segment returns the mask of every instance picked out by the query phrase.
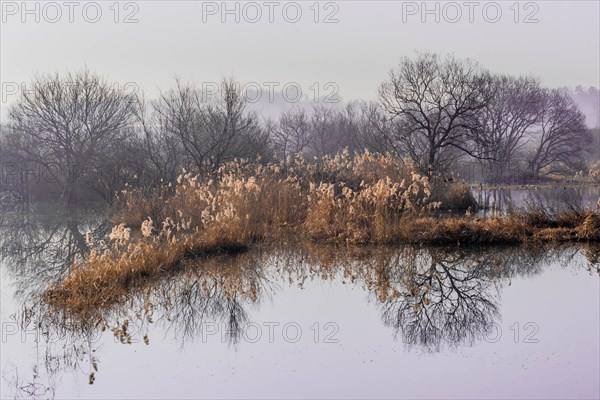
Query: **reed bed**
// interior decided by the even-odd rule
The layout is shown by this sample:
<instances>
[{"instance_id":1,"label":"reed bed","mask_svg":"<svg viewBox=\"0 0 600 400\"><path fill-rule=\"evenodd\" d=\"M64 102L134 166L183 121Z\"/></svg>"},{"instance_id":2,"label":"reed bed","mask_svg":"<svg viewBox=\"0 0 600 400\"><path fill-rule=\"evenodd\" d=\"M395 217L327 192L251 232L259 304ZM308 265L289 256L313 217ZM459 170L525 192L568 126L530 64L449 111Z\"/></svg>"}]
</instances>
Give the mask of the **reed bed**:
<instances>
[{"instance_id":1,"label":"reed bed","mask_svg":"<svg viewBox=\"0 0 600 400\"><path fill-rule=\"evenodd\" d=\"M466 184L446 182L419 175L411 164L402 162L390 155L366 153L352 155L346 151L317 163L308 163L300 156L281 163L264 164L248 160L236 160L221 167L214 175L204 177L185 170L175 182L164 185L154 192L124 191L115 205L114 228L106 241L96 242L88 236L89 255L75 263L64 280L49 287L44 296L49 304L79 313L121 302L132 288L180 268L186 259L239 253L254 243L277 243L285 240L358 245L414 243L427 244L498 244L557 241L600 241L600 202L595 210L571 210L567 212L551 212L541 207L519 214L479 218L470 215L475 203ZM440 218L439 209L466 209L464 215Z\"/></svg>"}]
</instances>

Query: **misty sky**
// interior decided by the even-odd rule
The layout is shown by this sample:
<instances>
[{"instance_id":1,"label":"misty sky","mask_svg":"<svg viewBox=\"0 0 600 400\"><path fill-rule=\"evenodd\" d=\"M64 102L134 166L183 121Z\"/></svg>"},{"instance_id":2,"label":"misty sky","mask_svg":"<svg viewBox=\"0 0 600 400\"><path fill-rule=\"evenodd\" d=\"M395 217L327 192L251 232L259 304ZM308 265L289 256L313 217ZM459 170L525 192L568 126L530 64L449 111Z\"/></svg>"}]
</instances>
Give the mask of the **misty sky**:
<instances>
[{"instance_id":1,"label":"misty sky","mask_svg":"<svg viewBox=\"0 0 600 400\"><path fill-rule=\"evenodd\" d=\"M115 24L115 10L110 8L113 2L99 2L102 13L97 23L85 21L82 9L88 2L80 2L72 14L74 22L69 22L69 9L59 1L60 19L54 8L40 3L39 23L35 23L35 4L29 3L34 14L23 15L20 2L2 2L1 51L1 81L6 89L6 82L27 82L34 72L51 72L89 68L117 82L136 82L150 97L170 86L175 74L186 80L209 82L232 75L242 82L278 82L282 84L296 81L306 95L315 81L323 94L327 94L323 86L328 82L335 82L343 99L374 98L379 85L400 57L420 51L452 52L461 57L472 57L495 72L536 75L548 86L600 86L600 10L598 1L538 1L530 4L520 3L519 22L515 22L514 1L498 2L503 15L495 18L495 9L486 2L478 2L473 12L474 23L469 22L469 9L458 1L462 15L455 24L448 21L457 18L456 9L439 2L439 23L434 22L435 14L425 15L427 22L422 23L421 2L402 2L342 1L319 4L319 23L315 23L314 2L298 2L303 13L297 24L284 20L283 6L291 2L280 2L273 10L274 23L269 22L269 8L262 2L257 2L263 15L257 23L249 23L256 15L256 9L239 3L239 24L234 21L235 15L224 15L228 20L224 23L219 9L214 16L207 12L221 7L221 2L203 2L144 1L129 5L119 3L119 22ZM295 8L287 5L285 17L292 21L295 17ZM88 6L86 17L90 20L96 19L94 7ZM130 12L138 22L126 24L123 20ZM3 95L2 109L16 97ZM538 23L523 23L524 18L531 13ZM334 23L322 23L323 19L332 12ZM484 17L499 20L495 23L487 22ZM434 10L436 2L429 2L427 6Z\"/></svg>"}]
</instances>

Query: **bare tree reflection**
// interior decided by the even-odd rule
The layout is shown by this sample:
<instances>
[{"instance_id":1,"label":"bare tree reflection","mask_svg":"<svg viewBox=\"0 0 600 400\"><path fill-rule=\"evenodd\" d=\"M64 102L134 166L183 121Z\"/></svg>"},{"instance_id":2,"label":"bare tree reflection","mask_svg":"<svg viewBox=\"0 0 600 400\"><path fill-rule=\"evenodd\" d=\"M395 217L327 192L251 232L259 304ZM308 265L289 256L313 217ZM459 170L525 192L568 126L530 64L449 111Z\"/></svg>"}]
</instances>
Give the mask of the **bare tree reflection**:
<instances>
[{"instance_id":1,"label":"bare tree reflection","mask_svg":"<svg viewBox=\"0 0 600 400\"><path fill-rule=\"evenodd\" d=\"M359 284L375 298L381 310L383 323L392 328L396 337L401 339L408 347L418 346L429 351L437 351L445 344L452 346L471 344L484 338L500 316L499 299L502 285L509 284L514 277L534 275L540 272L548 254L548 250L536 247L528 248L507 247L503 248L472 248L466 249L433 247L421 248L409 246L398 248L381 247L375 248L335 248L311 245L288 260L287 279L291 282L304 282L308 279L340 279Z\"/></svg>"},{"instance_id":2,"label":"bare tree reflection","mask_svg":"<svg viewBox=\"0 0 600 400\"><path fill-rule=\"evenodd\" d=\"M430 348L438 348L442 342L454 345L465 342L472 343L486 333L486 331L499 316L496 279L488 273L489 260L476 259L461 251L417 251L412 258L400 268L404 269L401 280L403 287L398 289L397 295L382 303L382 313L383 321L401 335L404 342L410 345L418 344Z\"/></svg>"},{"instance_id":3,"label":"bare tree reflection","mask_svg":"<svg viewBox=\"0 0 600 400\"><path fill-rule=\"evenodd\" d=\"M15 278L16 294L22 296L37 294L50 282L61 279L69 269L76 257L82 257L87 250L86 242L81 230L87 226L90 229L97 228L94 221L86 215L82 218L76 213L61 210L57 215L51 216L28 213L3 214L0 223L0 229L3 233L0 237L0 253L9 273Z\"/></svg>"},{"instance_id":4,"label":"bare tree reflection","mask_svg":"<svg viewBox=\"0 0 600 400\"><path fill-rule=\"evenodd\" d=\"M64 210L54 210L55 216L33 211L29 213L6 213L1 215L0 226L0 248L3 266L13 286L14 299L17 309L5 323L15 323L21 332L25 332L27 343L34 343L34 350L31 371L21 371L16 366L7 369L2 378L7 382L15 398L53 398L55 394L56 376L60 371L80 371L84 369L93 369L93 338L96 333L89 328L72 331L69 326L58 323L52 318L41 318L45 315L43 306L39 301L39 295L49 282L61 279L68 271L75 258L83 256L87 250L86 244L81 229L86 227L95 228L95 220L86 214L82 215Z\"/></svg>"},{"instance_id":5,"label":"bare tree reflection","mask_svg":"<svg viewBox=\"0 0 600 400\"><path fill-rule=\"evenodd\" d=\"M221 257L216 259L192 261L186 267L186 271L175 279L166 280L142 293L134 301L138 304L137 321L149 320L143 317L157 313L161 316L155 321L164 324L166 332L171 332L183 342L199 337L206 323L224 324L226 328L224 338L228 344L237 344L249 319L247 308L252 304L259 303L261 296L269 293L271 289L265 276L261 262L262 258L260 253L250 253L235 256ZM115 310L122 315L131 315L130 308Z\"/></svg>"},{"instance_id":6,"label":"bare tree reflection","mask_svg":"<svg viewBox=\"0 0 600 400\"><path fill-rule=\"evenodd\" d=\"M53 396L57 377L62 372L74 371L87 374L92 384L98 368L97 349L111 332L121 343L150 342L150 332L167 333L183 345L202 336L207 322L226 327L222 338L227 345L238 345L251 319L251 311L285 284L302 287L309 281L331 280L359 286L377 302L384 324L410 348L417 347L432 351L440 350L444 345L455 346L472 344L483 338L500 316L500 290L515 278L537 274L548 266L585 268L590 272L600 272L600 251L597 245L545 249L540 247L472 248L412 247L337 247L302 244L280 247L270 246L235 256L223 256L186 261L179 270L134 288L121 303L99 311L94 321L79 321L74 316L47 309L38 296L49 282L61 279L75 260L88 250L82 232L93 231L99 239L107 229L101 224L74 214L64 214L60 220L40 218L25 214L3 215L0 243L4 265L15 288L15 320L25 329L36 329L40 338L35 344L34 366L28 374L15 370L8 380L20 396L41 397Z\"/></svg>"}]
</instances>

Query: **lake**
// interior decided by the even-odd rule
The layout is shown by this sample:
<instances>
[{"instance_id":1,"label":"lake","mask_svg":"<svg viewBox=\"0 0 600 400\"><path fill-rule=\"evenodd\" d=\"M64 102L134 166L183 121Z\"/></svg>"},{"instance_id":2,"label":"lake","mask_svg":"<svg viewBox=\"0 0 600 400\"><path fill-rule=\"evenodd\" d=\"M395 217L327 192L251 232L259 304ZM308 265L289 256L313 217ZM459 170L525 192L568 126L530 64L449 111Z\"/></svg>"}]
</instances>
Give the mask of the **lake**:
<instances>
[{"instance_id":1,"label":"lake","mask_svg":"<svg viewBox=\"0 0 600 400\"><path fill-rule=\"evenodd\" d=\"M97 218L69 213L59 218L5 214L2 229L1 298L0 315L2 322L2 398L394 398L600 398L600 246L582 245L551 248L521 247L462 248L405 246L356 248L323 246L292 242L274 246L260 246L244 254L194 262L165 279L132 292L124 303L99 312L99 320L83 325L55 313L48 313L38 296L48 283L62 278L81 249L81 234L93 229L99 235L106 231Z\"/></svg>"}]
</instances>

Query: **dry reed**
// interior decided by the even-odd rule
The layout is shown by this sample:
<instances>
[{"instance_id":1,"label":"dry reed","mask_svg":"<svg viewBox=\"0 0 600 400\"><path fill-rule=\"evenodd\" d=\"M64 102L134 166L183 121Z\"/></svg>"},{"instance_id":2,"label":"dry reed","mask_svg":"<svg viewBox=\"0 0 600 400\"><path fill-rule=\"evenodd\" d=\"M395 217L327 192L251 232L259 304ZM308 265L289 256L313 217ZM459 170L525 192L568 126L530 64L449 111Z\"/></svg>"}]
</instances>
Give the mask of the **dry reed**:
<instances>
[{"instance_id":1,"label":"dry reed","mask_svg":"<svg viewBox=\"0 0 600 400\"><path fill-rule=\"evenodd\" d=\"M113 221L115 226L107 242L89 243L90 251L86 258L76 262L65 280L50 287L45 293L46 300L53 305L81 313L94 308L107 306L125 299L131 287L180 268L185 259L243 251L254 242L276 242L291 236L296 240L309 240L322 243L371 244L417 243L438 244L496 244L532 241L600 241L600 217L597 209L554 213L541 209L531 210L525 214L477 218L470 215L444 218L436 217L436 211L442 207L455 209L474 204L466 184L432 184L429 178L418 174L412 166L387 155L366 153L351 155L346 151L316 164L307 163L299 156L283 163L262 165L245 159L223 165L212 177L202 177L185 171L173 184L166 184L150 195L134 190L121 193ZM434 200L441 198L451 202L446 204Z\"/></svg>"}]
</instances>

